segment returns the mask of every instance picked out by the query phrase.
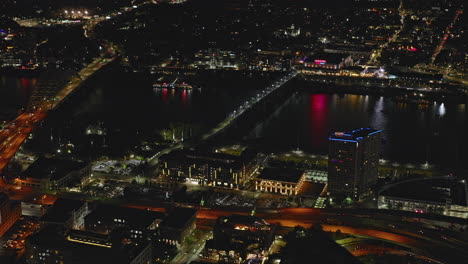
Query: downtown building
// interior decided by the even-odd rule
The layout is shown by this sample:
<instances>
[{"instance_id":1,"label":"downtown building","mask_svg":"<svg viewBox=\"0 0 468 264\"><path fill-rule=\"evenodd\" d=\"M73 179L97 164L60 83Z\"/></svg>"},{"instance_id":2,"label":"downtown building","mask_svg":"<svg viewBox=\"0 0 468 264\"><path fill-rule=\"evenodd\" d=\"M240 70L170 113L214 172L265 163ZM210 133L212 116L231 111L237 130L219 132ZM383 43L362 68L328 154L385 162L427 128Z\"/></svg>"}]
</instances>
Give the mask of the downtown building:
<instances>
[{"instance_id":1,"label":"downtown building","mask_svg":"<svg viewBox=\"0 0 468 264\"><path fill-rule=\"evenodd\" d=\"M468 219L468 186L465 180L461 180L454 177L447 176L443 177L438 177L417 179L413 179L389 185L384 189L380 191L378 198L378 209L384 209L408 211L418 213L428 213Z\"/></svg>"},{"instance_id":2,"label":"downtown building","mask_svg":"<svg viewBox=\"0 0 468 264\"><path fill-rule=\"evenodd\" d=\"M179 248L183 245L185 239L193 233L196 228L196 210L189 208L176 207L171 209L166 217L162 222L159 227L157 231L157 236L159 240L164 243L176 246Z\"/></svg>"},{"instance_id":3,"label":"downtown building","mask_svg":"<svg viewBox=\"0 0 468 264\"><path fill-rule=\"evenodd\" d=\"M2 237L4 233L8 231L13 224L20 218L21 214L21 205L20 203L15 201L11 201L8 196L4 193L0 193L0 237Z\"/></svg>"},{"instance_id":4,"label":"downtown building","mask_svg":"<svg viewBox=\"0 0 468 264\"><path fill-rule=\"evenodd\" d=\"M233 263L237 264L244 263L262 263L268 258L269 250L274 240L274 236L277 226L268 224L265 220L254 216L239 215L235 214L230 216L222 216L218 218L213 229L213 239L207 240L205 247L201 254L201 260L211 263Z\"/></svg>"},{"instance_id":5,"label":"downtown building","mask_svg":"<svg viewBox=\"0 0 468 264\"><path fill-rule=\"evenodd\" d=\"M104 263L127 264L153 264L152 249L150 241L136 242L131 239L125 234L117 232L111 235L107 235L103 234L77 230L71 230L64 232L53 226L47 226L30 236L26 240L26 247L24 255L25 263L30 264L48 264L52 263L73 264L99 264Z\"/></svg>"},{"instance_id":6,"label":"downtown building","mask_svg":"<svg viewBox=\"0 0 468 264\"><path fill-rule=\"evenodd\" d=\"M298 195L305 181L305 175L304 171L294 169L282 168L265 168L254 180L255 186L255 190L257 191L293 196Z\"/></svg>"},{"instance_id":7,"label":"downtown building","mask_svg":"<svg viewBox=\"0 0 468 264\"><path fill-rule=\"evenodd\" d=\"M378 167L380 155L381 131L368 128L362 128L348 132L335 132L329 138L328 177L328 192L333 196L340 196L349 197L354 200L358 200L372 194L378 178Z\"/></svg>"},{"instance_id":8,"label":"downtown building","mask_svg":"<svg viewBox=\"0 0 468 264\"><path fill-rule=\"evenodd\" d=\"M136 241L147 240L158 227L165 217L163 213L140 209L123 207L115 205L99 204L84 218L84 225L86 231L104 234L111 234L115 229L124 230L129 233L129 238Z\"/></svg>"},{"instance_id":9,"label":"downtown building","mask_svg":"<svg viewBox=\"0 0 468 264\"><path fill-rule=\"evenodd\" d=\"M177 150L160 157L160 174L164 176L169 177L175 180L180 180L196 184L232 189L242 189L249 180L256 165L256 153L249 151L245 151L239 156L220 153L199 152L188 150Z\"/></svg>"},{"instance_id":10,"label":"downtown building","mask_svg":"<svg viewBox=\"0 0 468 264\"><path fill-rule=\"evenodd\" d=\"M89 214L90 212L87 201L68 199L62 198L58 198L55 202L51 207L47 209L46 213L40 218L40 222L42 226L54 226L60 229L67 230L75 229L80 230L84 229L84 223L85 216Z\"/></svg>"}]
</instances>

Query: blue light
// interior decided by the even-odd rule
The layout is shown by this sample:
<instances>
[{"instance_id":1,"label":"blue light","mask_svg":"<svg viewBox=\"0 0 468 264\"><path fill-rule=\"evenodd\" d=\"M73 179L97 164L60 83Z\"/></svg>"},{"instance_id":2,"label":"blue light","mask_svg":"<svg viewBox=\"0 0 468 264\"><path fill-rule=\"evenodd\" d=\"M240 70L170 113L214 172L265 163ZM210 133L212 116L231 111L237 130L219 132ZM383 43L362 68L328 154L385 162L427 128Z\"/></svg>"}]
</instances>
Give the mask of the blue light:
<instances>
[{"instance_id":1,"label":"blue light","mask_svg":"<svg viewBox=\"0 0 468 264\"><path fill-rule=\"evenodd\" d=\"M374 134L379 133L382 131L380 130L373 132L369 134L369 136Z\"/></svg>"},{"instance_id":2,"label":"blue light","mask_svg":"<svg viewBox=\"0 0 468 264\"><path fill-rule=\"evenodd\" d=\"M352 133L353 133L365 130L369 130L371 128L361 128L359 129L353 130Z\"/></svg>"},{"instance_id":3,"label":"blue light","mask_svg":"<svg viewBox=\"0 0 468 264\"><path fill-rule=\"evenodd\" d=\"M329 140L338 141L350 142L357 143L357 141L353 140L349 140L341 139L331 138L330 136Z\"/></svg>"}]
</instances>

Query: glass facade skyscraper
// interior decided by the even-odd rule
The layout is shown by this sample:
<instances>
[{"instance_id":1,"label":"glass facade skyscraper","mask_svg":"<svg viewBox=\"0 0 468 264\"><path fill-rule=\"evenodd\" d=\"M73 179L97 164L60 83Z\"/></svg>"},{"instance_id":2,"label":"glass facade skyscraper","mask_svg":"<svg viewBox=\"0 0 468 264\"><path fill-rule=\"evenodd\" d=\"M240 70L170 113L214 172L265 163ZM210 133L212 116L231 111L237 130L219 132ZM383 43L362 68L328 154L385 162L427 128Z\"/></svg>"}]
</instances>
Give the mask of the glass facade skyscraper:
<instances>
[{"instance_id":1,"label":"glass facade skyscraper","mask_svg":"<svg viewBox=\"0 0 468 264\"><path fill-rule=\"evenodd\" d=\"M357 200L372 194L373 189L377 181L378 173L378 164L380 156L381 130L377 130L368 128L362 128L348 132L336 132L329 136L329 142L328 179L328 191L332 196L337 195L344 195L353 199Z\"/></svg>"}]
</instances>

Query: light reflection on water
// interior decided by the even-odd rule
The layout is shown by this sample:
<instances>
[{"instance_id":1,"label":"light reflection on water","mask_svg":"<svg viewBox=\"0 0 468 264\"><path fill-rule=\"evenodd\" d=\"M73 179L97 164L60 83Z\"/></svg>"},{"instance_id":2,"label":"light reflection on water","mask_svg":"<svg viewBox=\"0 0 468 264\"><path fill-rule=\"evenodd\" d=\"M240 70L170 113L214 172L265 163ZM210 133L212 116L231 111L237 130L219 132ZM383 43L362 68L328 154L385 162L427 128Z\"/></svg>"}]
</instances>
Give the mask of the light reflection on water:
<instances>
[{"instance_id":1,"label":"light reflection on water","mask_svg":"<svg viewBox=\"0 0 468 264\"><path fill-rule=\"evenodd\" d=\"M296 100L290 100L275 117L258 126L249 134L249 138L256 138L259 143L264 146L278 146L285 150L292 150L298 147L306 152L326 154L328 150L328 135L335 131L346 131L361 127L370 127L383 130L384 141L383 148L383 158L404 163L410 162L417 163L423 163L427 160L432 163L451 167L455 166L456 161L468 160L468 143L466 139L468 132L468 118L465 105L445 103L436 103L432 105L418 105L414 103L403 103L379 96L314 94L298 93Z\"/></svg>"}]
</instances>

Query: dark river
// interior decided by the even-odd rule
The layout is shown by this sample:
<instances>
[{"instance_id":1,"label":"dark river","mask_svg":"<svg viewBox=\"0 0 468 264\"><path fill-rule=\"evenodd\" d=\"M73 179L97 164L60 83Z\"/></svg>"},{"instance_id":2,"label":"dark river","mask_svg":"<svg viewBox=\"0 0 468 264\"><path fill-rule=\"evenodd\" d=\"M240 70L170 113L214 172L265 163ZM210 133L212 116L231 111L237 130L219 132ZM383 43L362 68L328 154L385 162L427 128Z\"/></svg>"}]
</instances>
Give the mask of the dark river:
<instances>
[{"instance_id":1,"label":"dark river","mask_svg":"<svg viewBox=\"0 0 468 264\"><path fill-rule=\"evenodd\" d=\"M384 141L383 150L383 158L402 163L429 163L451 168L459 164L468 167L468 117L466 104L444 104L436 103L421 106L413 103L399 103L391 99L377 96L322 94L300 91L287 100L266 120L262 121L251 131L245 133L249 139L253 139L266 148L273 146L278 150L292 150L298 148L310 153L327 154L328 136L333 131L344 131L362 127L370 127L383 130ZM153 80L146 76L130 73L105 73L92 84L84 95L72 100L54 116L56 120L49 125L53 131L73 142L83 140L85 128L90 124L103 123L111 134L118 130L119 139L112 142L130 146L142 135L148 138L156 137L160 130L180 124L187 125L186 135L202 133L219 122L240 103L268 83L273 77L269 75L257 76L240 73L207 73L187 80L203 88L190 91L158 89L152 89ZM35 80L22 78L0 77L0 118L10 116L26 104Z\"/></svg>"},{"instance_id":2,"label":"dark river","mask_svg":"<svg viewBox=\"0 0 468 264\"><path fill-rule=\"evenodd\" d=\"M0 121L9 120L15 117L19 109L27 105L28 99L36 82L36 78L21 78L9 76L4 76L0 75Z\"/></svg>"},{"instance_id":3,"label":"dark river","mask_svg":"<svg viewBox=\"0 0 468 264\"><path fill-rule=\"evenodd\" d=\"M404 163L426 163L436 164L446 167L453 167L458 163L467 167L468 155L468 116L465 104L445 104L435 103L428 105L421 105L396 102L392 99L378 96L323 94L313 94L305 92L298 92L267 120L256 127L250 134L249 138L257 138L263 146L275 144L281 148L290 150L298 148L307 152L326 154L328 150L328 134L337 131L347 131L362 127L370 127L383 130L384 143L383 148L383 158Z\"/></svg>"}]
</instances>

